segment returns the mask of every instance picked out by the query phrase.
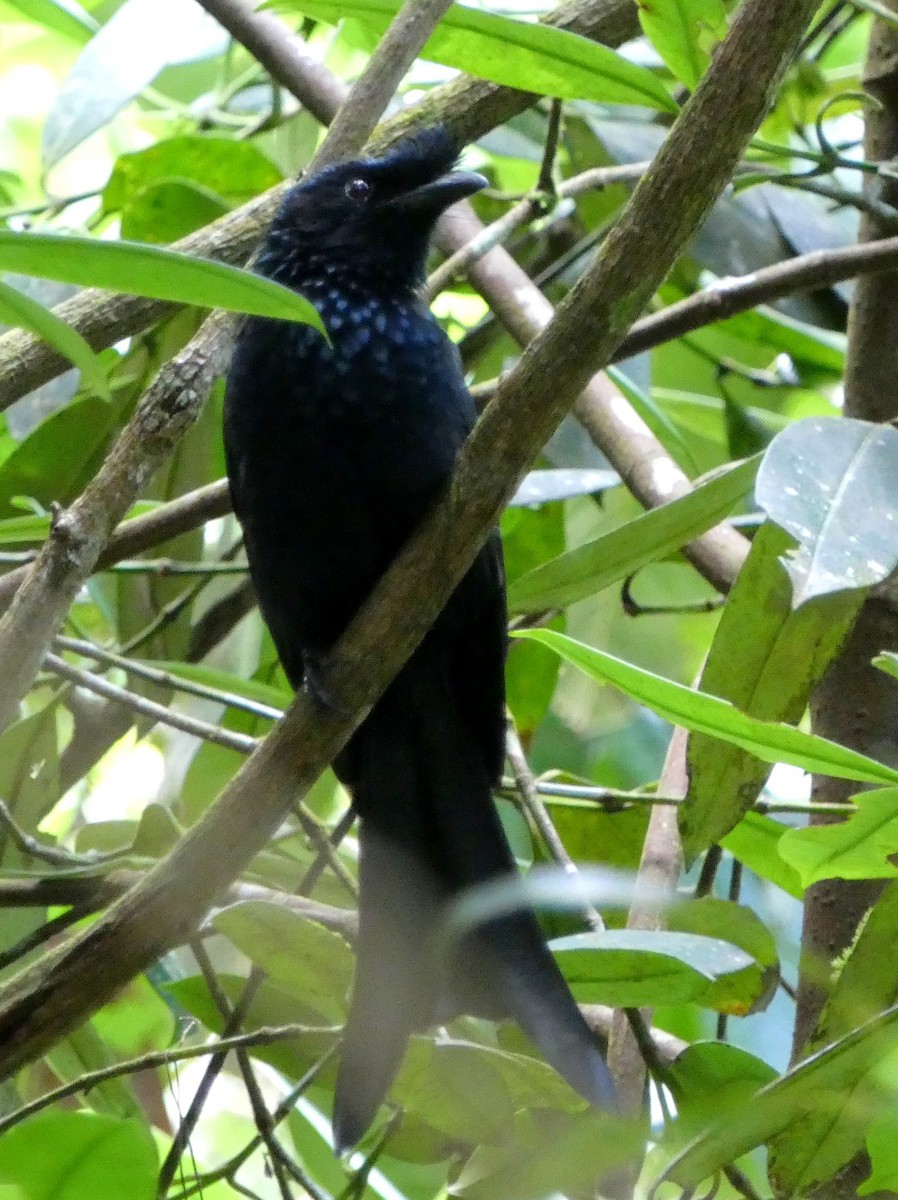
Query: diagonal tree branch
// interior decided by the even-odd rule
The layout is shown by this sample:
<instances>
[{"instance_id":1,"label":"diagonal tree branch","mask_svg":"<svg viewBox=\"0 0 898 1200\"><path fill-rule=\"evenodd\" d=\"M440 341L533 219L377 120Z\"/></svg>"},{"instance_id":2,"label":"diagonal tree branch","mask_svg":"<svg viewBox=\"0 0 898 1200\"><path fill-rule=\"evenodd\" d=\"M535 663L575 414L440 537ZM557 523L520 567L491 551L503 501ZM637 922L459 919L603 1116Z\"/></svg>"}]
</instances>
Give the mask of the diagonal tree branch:
<instances>
[{"instance_id":1,"label":"diagonal tree branch","mask_svg":"<svg viewBox=\"0 0 898 1200\"><path fill-rule=\"evenodd\" d=\"M109 999L116 989L193 931L213 901L261 847L300 793L310 787L420 640L470 563L524 470L575 397L611 354L726 184L748 140L772 102L778 82L816 5L816 0L745 0L706 74L592 266L562 304L555 319L527 349L464 446L448 491L388 572L321 669L323 685L338 703L326 710L304 692L199 823L143 881L65 949L47 956L11 982L0 1009L0 1073L7 1075L48 1048Z\"/></svg>"}]
</instances>

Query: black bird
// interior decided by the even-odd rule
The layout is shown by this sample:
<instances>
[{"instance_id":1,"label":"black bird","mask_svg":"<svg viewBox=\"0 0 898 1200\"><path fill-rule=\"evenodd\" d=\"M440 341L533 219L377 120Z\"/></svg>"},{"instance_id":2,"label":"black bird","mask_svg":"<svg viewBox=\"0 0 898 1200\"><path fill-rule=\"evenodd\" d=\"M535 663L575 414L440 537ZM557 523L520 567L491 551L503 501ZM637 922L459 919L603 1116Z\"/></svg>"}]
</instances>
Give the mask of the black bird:
<instances>
[{"instance_id":1,"label":"black bird","mask_svg":"<svg viewBox=\"0 0 898 1200\"><path fill-rule=\"evenodd\" d=\"M315 686L315 670L446 483L476 415L456 351L419 296L430 236L441 212L486 184L482 176L452 170L457 152L445 130L436 127L409 138L385 157L334 165L290 189L273 223L255 269L311 299L328 330L330 345L311 327L259 318L246 319L238 338L225 397L225 444L233 505L243 527L250 569L262 612L292 686ZM334 763L360 818L360 925L356 975L336 1087L334 1125L337 1147L351 1147L363 1135L396 1075L411 1032L462 1011L515 1017L552 1065L593 1105L614 1104L607 1069L529 909L488 923L464 939L449 964L439 960L433 942L442 904L466 887L513 874L516 868L490 795L503 767L506 618L501 543L494 532L424 641Z\"/></svg>"}]
</instances>

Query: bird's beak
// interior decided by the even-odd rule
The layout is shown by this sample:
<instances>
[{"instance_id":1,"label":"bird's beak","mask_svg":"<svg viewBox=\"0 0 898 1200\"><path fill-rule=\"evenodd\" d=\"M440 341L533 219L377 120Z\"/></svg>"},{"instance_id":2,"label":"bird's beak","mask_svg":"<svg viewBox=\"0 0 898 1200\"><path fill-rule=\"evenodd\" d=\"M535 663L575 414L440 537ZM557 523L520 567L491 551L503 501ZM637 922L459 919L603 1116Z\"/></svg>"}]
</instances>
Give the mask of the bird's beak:
<instances>
[{"instance_id":1,"label":"bird's beak","mask_svg":"<svg viewBox=\"0 0 898 1200\"><path fill-rule=\"evenodd\" d=\"M437 215L460 200L475 193L488 185L488 180L480 173L456 171L448 173L431 182L389 200L385 206L395 212L429 214Z\"/></svg>"}]
</instances>

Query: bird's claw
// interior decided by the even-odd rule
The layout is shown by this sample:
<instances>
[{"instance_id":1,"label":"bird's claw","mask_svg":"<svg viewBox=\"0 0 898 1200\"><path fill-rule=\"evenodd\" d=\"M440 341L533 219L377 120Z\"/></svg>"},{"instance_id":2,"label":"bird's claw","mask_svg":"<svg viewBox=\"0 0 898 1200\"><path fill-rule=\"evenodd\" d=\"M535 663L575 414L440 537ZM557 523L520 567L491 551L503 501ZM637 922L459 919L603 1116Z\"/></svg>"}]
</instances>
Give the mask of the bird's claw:
<instances>
[{"instance_id":1,"label":"bird's claw","mask_svg":"<svg viewBox=\"0 0 898 1200\"><path fill-rule=\"evenodd\" d=\"M349 711L333 694L326 685L317 662L311 661L306 656L303 679L303 690L320 706L339 715L347 715Z\"/></svg>"}]
</instances>

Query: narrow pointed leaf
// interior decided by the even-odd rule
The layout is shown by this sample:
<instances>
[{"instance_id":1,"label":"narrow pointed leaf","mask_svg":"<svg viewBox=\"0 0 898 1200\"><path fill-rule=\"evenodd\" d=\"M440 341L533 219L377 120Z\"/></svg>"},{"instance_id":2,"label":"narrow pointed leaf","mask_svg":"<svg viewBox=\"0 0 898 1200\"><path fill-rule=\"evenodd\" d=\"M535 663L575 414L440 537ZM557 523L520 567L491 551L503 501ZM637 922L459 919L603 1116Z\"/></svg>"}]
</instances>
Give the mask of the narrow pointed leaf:
<instances>
[{"instance_id":1,"label":"narrow pointed leaf","mask_svg":"<svg viewBox=\"0 0 898 1200\"><path fill-rule=\"evenodd\" d=\"M0 281L0 318L6 324L19 326L35 335L66 358L81 371L83 383L106 400L110 398L109 386L101 364L88 343L77 331L57 317L51 310L7 283Z\"/></svg>"},{"instance_id":2,"label":"narrow pointed leaf","mask_svg":"<svg viewBox=\"0 0 898 1200\"><path fill-rule=\"evenodd\" d=\"M323 329L318 314L308 300L290 290L250 272L235 267L144 244L60 235L0 231L0 269L85 286L102 288L184 304L235 311L301 322Z\"/></svg>"},{"instance_id":3,"label":"narrow pointed leaf","mask_svg":"<svg viewBox=\"0 0 898 1200\"><path fill-rule=\"evenodd\" d=\"M674 724L711 735L743 747L768 762L782 762L797 766L809 772L868 782L898 784L898 771L828 740L786 725L762 721L748 716L728 702L655 675L554 631L540 629L515 632L514 636L528 638L545 644L598 681L611 684Z\"/></svg>"},{"instance_id":4,"label":"narrow pointed leaf","mask_svg":"<svg viewBox=\"0 0 898 1200\"><path fill-rule=\"evenodd\" d=\"M629 62L608 48L571 32L542 24L522 22L502 15L456 4L451 7L421 52L423 57L500 84L563 99L580 99L645 106L673 113L678 108L659 79L647 69ZM275 0L265 6L284 12L299 12L332 23L352 17L378 33L384 32L401 7L401 0Z\"/></svg>"},{"instance_id":5,"label":"narrow pointed leaf","mask_svg":"<svg viewBox=\"0 0 898 1200\"><path fill-rule=\"evenodd\" d=\"M566 606L625 578L649 563L664 557L723 520L742 496L751 488L760 460L759 455L713 477L685 496L643 514L619 528L540 566L514 581L509 587L509 607L512 612L536 611Z\"/></svg>"}]
</instances>

